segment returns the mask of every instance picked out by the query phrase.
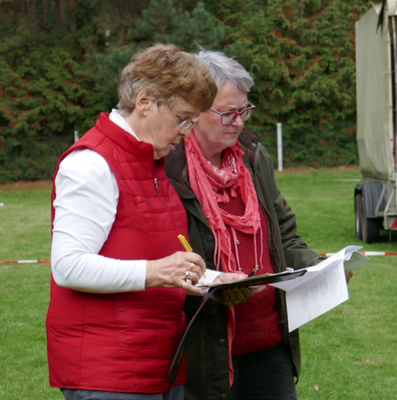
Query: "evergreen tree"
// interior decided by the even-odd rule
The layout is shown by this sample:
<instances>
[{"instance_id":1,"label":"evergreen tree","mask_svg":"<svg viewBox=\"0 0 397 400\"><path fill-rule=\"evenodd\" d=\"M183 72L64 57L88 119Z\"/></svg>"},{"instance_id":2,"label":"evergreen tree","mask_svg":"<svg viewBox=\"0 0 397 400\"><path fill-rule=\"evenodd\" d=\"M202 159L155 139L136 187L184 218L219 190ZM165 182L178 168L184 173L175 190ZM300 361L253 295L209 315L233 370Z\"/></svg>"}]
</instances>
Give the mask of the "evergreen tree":
<instances>
[{"instance_id":1,"label":"evergreen tree","mask_svg":"<svg viewBox=\"0 0 397 400\"><path fill-rule=\"evenodd\" d=\"M215 24L213 19L205 9L201 2L191 11L178 12L177 5L173 0L152 0L147 8L142 12L142 16L138 22L136 28L132 30L132 38L146 46L157 42L174 44L182 48L187 51L197 51L197 44L210 48L217 48L222 40L224 35L222 27Z\"/></svg>"},{"instance_id":2,"label":"evergreen tree","mask_svg":"<svg viewBox=\"0 0 397 400\"><path fill-rule=\"evenodd\" d=\"M354 52L355 47L354 24L368 9L368 5L355 1L327 0L273 0L273 2L226 0L217 3L206 1L207 8L225 25L225 40L223 44L226 53L234 57L244 65L254 78L256 83L251 96L261 108L255 114L256 120L264 125L281 121L297 127L329 120L338 121L355 121L355 75Z\"/></svg>"},{"instance_id":3,"label":"evergreen tree","mask_svg":"<svg viewBox=\"0 0 397 400\"><path fill-rule=\"evenodd\" d=\"M189 3L184 3L185 7L192 11L184 10L175 0L152 0L142 12L141 16L134 19L135 26L129 30L123 40L118 40L108 46L105 51L98 53L96 57L99 69L104 79L104 93L108 93L108 106L113 102L114 107L117 103L117 97L116 88L120 73L133 54L140 49L148 47L156 43L167 43L174 44L186 51L197 51L197 44L209 48L219 48L224 35L223 29L205 9L202 3L198 3L193 9Z\"/></svg>"},{"instance_id":4,"label":"evergreen tree","mask_svg":"<svg viewBox=\"0 0 397 400\"><path fill-rule=\"evenodd\" d=\"M259 1L225 0L215 3L208 1L205 6L225 25L224 51L242 63L255 79L255 85L248 98L258 107L248 127L258 134L272 155L276 157L276 138L275 129L277 121L283 123L284 162L289 163L303 163L307 165L330 165L340 163L350 164L358 162L355 134L356 105L355 70L354 50L355 46L354 24L370 7L362 2L334 0L287 0Z\"/></svg>"},{"instance_id":5,"label":"evergreen tree","mask_svg":"<svg viewBox=\"0 0 397 400\"><path fill-rule=\"evenodd\" d=\"M323 156L322 162L330 164L340 162L349 163L357 161L354 136L355 106L354 24L370 7L364 1L322 0L206 0L202 3L195 0L110 0L106 2L89 2L82 0L7 0L0 3L0 167L11 165L6 158L10 154L21 159L29 157L23 147L28 138L69 135L75 130L85 132L95 121L100 111L109 111L117 105L117 84L121 70L136 51L159 42L175 44L188 51L196 51L197 43L211 50L221 50L240 61L255 79L255 85L248 98L258 107L248 126L258 134L271 151L275 135L268 137L269 127L280 121L292 129L285 131L284 142L288 151L285 162L311 163ZM21 173L15 175L15 180L23 177L24 167L18 167ZM349 124L348 128L334 128L338 123ZM42 159L41 153L35 153L37 161ZM24 176L32 180L33 172Z\"/></svg>"}]
</instances>

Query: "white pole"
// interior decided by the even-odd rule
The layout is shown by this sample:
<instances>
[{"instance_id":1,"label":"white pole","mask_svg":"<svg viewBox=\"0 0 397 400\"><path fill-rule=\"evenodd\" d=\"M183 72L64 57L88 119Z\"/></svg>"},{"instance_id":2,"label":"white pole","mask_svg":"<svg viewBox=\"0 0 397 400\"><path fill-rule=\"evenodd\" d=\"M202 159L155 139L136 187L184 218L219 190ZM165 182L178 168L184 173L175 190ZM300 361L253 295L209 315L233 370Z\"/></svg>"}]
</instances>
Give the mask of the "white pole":
<instances>
[{"instance_id":1,"label":"white pole","mask_svg":"<svg viewBox=\"0 0 397 400\"><path fill-rule=\"evenodd\" d=\"M74 131L74 140L76 143L79 139L79 132L78 131Z\"/></svg>"},{"instance_id":2,"label":"white pole","mask_svg":"<svg viewBox=\"0 0 397 400\"><path fill-rule=\"evenodd\" d=\"M278 160L278 171L283 171L283 157L282 138L282 125L281 123L277 123L277 140Z\"/></svg>"}]
</instances>

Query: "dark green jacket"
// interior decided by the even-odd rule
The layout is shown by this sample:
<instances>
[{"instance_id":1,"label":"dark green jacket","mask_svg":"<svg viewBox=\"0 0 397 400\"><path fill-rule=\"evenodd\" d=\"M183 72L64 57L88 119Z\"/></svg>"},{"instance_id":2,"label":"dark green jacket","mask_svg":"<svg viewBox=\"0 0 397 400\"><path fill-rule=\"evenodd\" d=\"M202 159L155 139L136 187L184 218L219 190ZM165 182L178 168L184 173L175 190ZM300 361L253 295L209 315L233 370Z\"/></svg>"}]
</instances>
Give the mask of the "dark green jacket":
<instances>
[{"instance_id":1,"label":"dark green jacket","mask_svg":"<svg viewBox=\"0 0 397 400\"><path fill-rule=\"evenodd\" d=\"M298 269L316 264L323 259L315 252L309 249L306 244L296 232L297 229L295 215L282 196L274 175L273 161L256 136L244 128L239 137L244 161L251 174L261 205L268 218L269 230L269 246L276 271L284 271L288 267ZM229 399L229 381L227 331L225 306L212 300L196 321L186 349L188 381L185 387L185 400L208 400ZM183 140L174 152L167 155L165 171L182 200L188 215L189 227L189 240L194 251L202 256L208 268L216 269L213 261L214 257L215 242L213 234L199 203L188 182L187 163ZM288 326L284 292L278 290L278 302L284 339L290 346L297 379L300 372L300 350L298 329L288 334ZM185 310L188 320L192 317L201 299L193 296L187 296Z\"/></svg>"}]
</instances>

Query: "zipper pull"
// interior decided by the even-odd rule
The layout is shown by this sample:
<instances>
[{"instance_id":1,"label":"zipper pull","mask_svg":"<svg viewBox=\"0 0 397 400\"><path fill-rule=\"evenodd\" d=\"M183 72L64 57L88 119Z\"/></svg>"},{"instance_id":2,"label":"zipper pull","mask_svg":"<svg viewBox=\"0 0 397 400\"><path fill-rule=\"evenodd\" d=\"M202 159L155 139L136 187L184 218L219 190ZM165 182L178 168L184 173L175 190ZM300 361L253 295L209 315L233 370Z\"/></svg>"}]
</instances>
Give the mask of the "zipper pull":
<instances>
[{"instance_id":1,"label":"zipper pull","mask_svg":"<svg viewBox=\"0 0 397 400\"><path fill-rule=\"evenodd\" d=\"M157 192L160 196L159 188L158 185L157 178L154 178L154 182L156 187Z\"/></svg>"}]
</instances>

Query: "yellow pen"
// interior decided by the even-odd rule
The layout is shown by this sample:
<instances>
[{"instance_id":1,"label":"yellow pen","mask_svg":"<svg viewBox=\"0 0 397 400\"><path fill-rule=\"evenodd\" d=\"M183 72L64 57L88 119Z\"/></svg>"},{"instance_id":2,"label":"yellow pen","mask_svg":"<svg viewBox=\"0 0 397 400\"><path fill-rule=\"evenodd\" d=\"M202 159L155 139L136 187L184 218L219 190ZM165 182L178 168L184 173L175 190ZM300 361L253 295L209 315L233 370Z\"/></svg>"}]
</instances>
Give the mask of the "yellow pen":
<instances>
[{"instance_id":1,"label":"yellow pen","mask_svg":"<svg viewBox=\"0 0 397 400\"><path fill-rule=\"evenodd\" d=\"M177 236L187 252L193 252L193 250L192 248L185 237L183 237L185 236L181 234ZM206 279L206 276L204 272L203 271L203 275Z\"/></svg>"}]
</instances>

